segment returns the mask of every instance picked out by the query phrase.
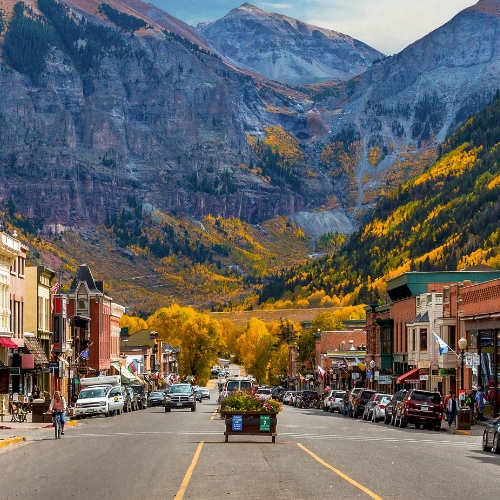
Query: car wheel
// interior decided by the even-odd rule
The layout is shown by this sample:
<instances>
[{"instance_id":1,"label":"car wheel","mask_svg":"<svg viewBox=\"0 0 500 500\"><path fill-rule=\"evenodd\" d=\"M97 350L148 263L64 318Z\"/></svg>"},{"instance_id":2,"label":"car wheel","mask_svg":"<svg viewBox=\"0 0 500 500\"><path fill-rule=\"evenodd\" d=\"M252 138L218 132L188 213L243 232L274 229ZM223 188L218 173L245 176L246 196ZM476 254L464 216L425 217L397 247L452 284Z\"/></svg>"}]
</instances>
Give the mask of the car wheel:
<instances>
[{"instance_id":1,"label":"car wheel","mask_svg":"<svg viewBox=\"0 0 500 500\"><path fill-rule=\"evenodd\" d=\"M390 425L395 426L395 414L393 413L390 420Z\"/></svg>"},{"instance_id":2,"label":"car wheel","mask_svg":"<svg viewBox=\"0 0 500 500\"><path fill-rule=\"evenodd\" d=\"M165 406L165 412L169 412L172 410L170 408L166 408Z\"/></svg>"},{"instance_id":3,"label":"car wheel","mask_svg":"<svg viewBox=\"0 0 500 500\"><path fill-rule=\"evenodd\" d=\"M492 447L488 445L488 434L486 430L485 430L483 434L482 447L483 451L491 451Z\"/></svg>"},{"instance_id":4,"label":"car wheel","mask_svg":"<svg viewBox=\"0 0 500 500\"><path fill-rule=\"evenodd\" d=\"M394 419L394 425L395 427L399 427L400 425L400 421L398 419L397 414Z\"/></svg>"},{"instance_id":5,"label":"car wheel","mask_svg":"<svg viewBox=\"0 0 500 500\"><path fill-rule=\"evenodd\" d=\"M437 422L433 425L433 430L437 432L439 432L441 429L441 420Z\"/></svg>"},{"instance_id":6,"label":"car wheel","mask_svg":"<svg viewBox=\"0 0 500 500\"><path fill-rule=\"evenodd\" d=\"M406 428L408 424L408 421L403 419L402 417L400 420L400 428Z\"/></svg>"},{"instance_id":7,"label":"car wheel","mask_svg":"<svg viewBox=\"0 0 500 500\"><path fill-rule=\"evenodd\" d=\"M498 432L496 432L494 436L492 449L493 453L498 454L500 454L500 444L498 434Z\"/></svg>"},{"instance_id":8,"label":"car wheel","mask_svg":"<svg viewBox=\"0 0 500 500\"><path fill-rule=\"evenodd\" d=\"M375 412L372 412L372 416L371 420L373 423L377 423L378 420L375 415Z\"/></svg>"},{"instance_id":9,"label":"car wheel","mask_svg":"<svg viewBox=\"0 0 500 500\"><path fill-rule=\"evenodd\" d=\"M196 410L196 405L192 407L191 408L191 412L195 412Z\"/></svg>"},{"instance_id":10,"label":"car wheel","mask_svg":"<svg viewBox=\"0 0 500 500\"><path fill-rule=\"evenodd\" d=\"M385 415L384 419L384 423L385 425L389 425L390 423L390 417L387 415Z\"/></svg>"},{"instance_id":11,"label":"car wheel","mask_svg":"<svg viewBox=\"0 0 500 500\"><path fill-rule=\"evenodd\" d=\"M416 429L420 429L421 428L421 424L419 423L415 423L415 427Z\"/></svg>"}]
</instances>

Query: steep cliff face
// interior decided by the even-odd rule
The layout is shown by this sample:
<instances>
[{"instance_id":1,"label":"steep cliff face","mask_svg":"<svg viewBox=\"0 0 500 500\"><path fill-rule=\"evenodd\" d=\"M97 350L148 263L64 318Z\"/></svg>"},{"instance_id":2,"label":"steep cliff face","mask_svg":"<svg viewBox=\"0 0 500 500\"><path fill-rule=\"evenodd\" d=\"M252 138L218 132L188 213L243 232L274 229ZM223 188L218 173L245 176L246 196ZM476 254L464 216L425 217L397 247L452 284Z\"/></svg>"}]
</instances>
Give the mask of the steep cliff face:
<instances>
[{"instance_id":1,"label":"steep cliff face","mask_svg":"<svg viewBox=\"0 0 500 500\"><path fill-rule=\"evenodd\" d=\"M134 13L153 15L156 29L144 28L133 34L122 32L123 46L120 50L106 51L98 67L84 73L69 55L59 47L51 46L46 61L46 70L37 81L5 66L0 70L0 174L2 178L0 197L14 197L18 209L32 217L43 217L50 221L69 225L79 220L101 221L117 210L126 193L133 189L156 208L200 216L211 213L254 221L292 212L307 205L306 197L272 186L260 176L241 169L241 165L249 165L253 156L246 134L260 134L266 122L265 104L261 101L254 82L248 75L235 71L196 43L196 33L191 37L193 43L159 30L166 21L156 10L136 1ZM68 15L103 22L97 2L73 3ZM132 1L126 1L127 12L131 12ZM183 35L188 35L189 27L181 26Z\"/></svg>"},{"instance_id":2,"label":"steep cliff face","mask_svg":"<svg viewBox=\"0 0 500 500\"><path fill-rule=\"evenodd\" d=\"M245 2L240 8L234 9L222 19L209 23L203 23L197 26L198 31L210 46L226 59L239 67L259 73L270 79L291 85L313 84L329 80L345 80L361 73L375 60L380 58L384 55L367 45L344 34L313 26L279 14L267 12Z\"/></svg>"}]
</instances>

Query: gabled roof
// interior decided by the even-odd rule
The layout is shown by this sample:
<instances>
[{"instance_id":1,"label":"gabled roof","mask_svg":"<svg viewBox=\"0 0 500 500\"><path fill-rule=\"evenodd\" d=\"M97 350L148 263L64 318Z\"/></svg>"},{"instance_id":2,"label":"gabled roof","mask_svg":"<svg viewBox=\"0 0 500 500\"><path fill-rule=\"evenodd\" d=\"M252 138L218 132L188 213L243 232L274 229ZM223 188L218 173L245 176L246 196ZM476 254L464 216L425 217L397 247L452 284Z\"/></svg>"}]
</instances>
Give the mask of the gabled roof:
<instances>
[{"instance_id":1,"label":"gabled roof","mask_svg":"<svg viewBox=\"0 0 500 500\"><path fill-rule=\"evenodd\" d=\"M84 282L86 283L90 293L103 293L97 286L89 267L85 264L81 264L78 268L77 272L73 280L70 288L69 293L75 293L77 289L80 282Z\"/></svg>"},{"instance_id":2,"label":"gabled roof","mask_svg":"<svg viewBox=\"0 0 500 500\"><path fill-rule=\"evenodd\" d=\"M427 311L426 312L417 314L417 316L410 321L410 324L419 323L428 323L429 321L429 315Z\"/></svg>"}]
</instances>

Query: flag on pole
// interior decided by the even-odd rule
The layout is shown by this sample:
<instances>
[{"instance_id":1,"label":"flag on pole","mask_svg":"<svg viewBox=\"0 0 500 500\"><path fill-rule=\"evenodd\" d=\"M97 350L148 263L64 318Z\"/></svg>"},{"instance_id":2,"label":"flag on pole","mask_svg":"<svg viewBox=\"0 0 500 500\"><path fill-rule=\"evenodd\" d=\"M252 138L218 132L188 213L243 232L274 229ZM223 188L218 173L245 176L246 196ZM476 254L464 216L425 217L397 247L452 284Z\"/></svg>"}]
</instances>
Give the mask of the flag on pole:
<instances>
[{"instance_id":1,"label":"flag on pole","mask_svg":"<svg viewBox=\"0 0 500 500\"><path fill-rule=\"evenodd\" d=\"M81 352L79 357L83 358L84 359L88 359L89 357L89 350L88 348L86 349L85 350Z\"/></svg>"},{"instance_id":2,"label":"flag on pole","mask_svg":"<svg viewBox=\"0 0 500 500\"><path fill-rule=\"evenodd\" d=\"M438 336L435 332L433 332L434 338L437 343L438 341L439 347L439 354L442 355L448 353L449 349L449 346L445 343L443 339Z\"/></svg>"},{"instance_id":3,"label":"flag on pole","mask_svg":"<svg viewBox=\"0 0 500 500\"><path fill-rule=\"evenodd\" d=\"M60 287L60 283L58 280L50 289L51 292L55 294L57 293Z\"/></svg>"},{"instance_id":4,"label":"flag on pole","mask_svg":"<svg viewBox=\"0 0 500 500\"><path fill-rule=\"evenodd\" d=\"M321 378L324 378L325 372L325 370L318 365L318 371L320 375Z\"/></svg>"}]
</instances>

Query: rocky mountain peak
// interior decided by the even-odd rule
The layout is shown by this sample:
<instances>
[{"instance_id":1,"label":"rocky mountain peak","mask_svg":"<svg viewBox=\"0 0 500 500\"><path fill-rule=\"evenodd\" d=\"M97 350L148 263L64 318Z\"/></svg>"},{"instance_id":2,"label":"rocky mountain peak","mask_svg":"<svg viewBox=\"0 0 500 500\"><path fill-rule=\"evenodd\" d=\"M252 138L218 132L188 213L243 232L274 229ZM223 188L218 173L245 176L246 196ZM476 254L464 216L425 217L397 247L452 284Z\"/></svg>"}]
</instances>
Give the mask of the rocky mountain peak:
<instances>
[{"instance_id":1,"label":"rocky mountain peak","mask_svg":"<svg viewBox=\"0 0 500 500\"><path fill-rule=\"evenodd\" d=\"M280 14L267 12L246 2L241 7L234 9L221 19L210 23L199 24L196 29L204 39L205 43L230 63L240 68L259 73L272 80L291 85L313 84L330 80L347 80L365 71L373 61L382 58L383 54L363 43L347 35L323 28L314 26Z\"/></svg>"}]
</instances>

